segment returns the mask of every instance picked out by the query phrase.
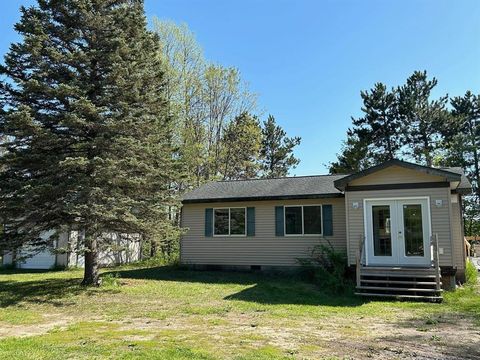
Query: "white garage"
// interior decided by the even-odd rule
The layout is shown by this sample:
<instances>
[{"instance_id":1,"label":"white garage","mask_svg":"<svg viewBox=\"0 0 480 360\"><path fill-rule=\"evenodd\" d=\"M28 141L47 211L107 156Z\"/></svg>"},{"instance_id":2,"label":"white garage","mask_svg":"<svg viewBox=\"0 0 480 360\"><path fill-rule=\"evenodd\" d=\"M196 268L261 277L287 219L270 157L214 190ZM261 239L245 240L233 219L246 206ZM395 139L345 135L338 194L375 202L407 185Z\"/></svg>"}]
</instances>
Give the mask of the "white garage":
<instances>
[{"instance_id":1,"label":"white garage","mask_svg":"<svg viewBox=\"0 0 480 360\"><path fill-rule=\"evenodd\" d=\"M55 267L57 257L52 248L46 248L39 252L34 250L33 248L26 247L17 253L17 259L22 259L17 262L17 267L24 269L50 269ZM12 261L12 257L11 253L4 254L3 264L10 264ZM40 236L44 239L48 239L52 234L53 236L54 231L43 232Z\"/></svg>"},{"instance_id":2,"label":"white garage","mask_svg":"<svg viewBox=\"0 0 480 360\"><path fill-rule=\"evenodd\" d=\"M56 264L56 255L52 253L49 249L46 249L32 256L26 257L24 261L18 262L18 267L24 269L49 269L53 268ZM25 256L25 255L29 256L29 251L24 249L21 253L21 257Z\"/></svg>"},{"instance_id":3,"label":"white garage","mask_svg":"<svg viewBox=\"0 0 480 360\"><path fill-rule=\"evenodd\" d=\"M23 269L38 269L47 270L57 267L84 267L84 257L81 251L81 243L80 238L84 235L78 231L70 231L59 234L59 238L53 242L53 247L47 248L40 251L25 247L17 252L16 261L16 267ZM125 234L109 233L105 235L111 237L111 243L109 248L101 250L99 254L99 262L100 266L110 266L124 264L141 260L141 237L135 234ZM9 265L13 263L12 253L6 251L0 259L0 265ZM42 238L46 239L53 235L53 231L42 234ZM58 248L67 249L66 251L54 251L58 244Z\"/></svg>"}]
</instances>

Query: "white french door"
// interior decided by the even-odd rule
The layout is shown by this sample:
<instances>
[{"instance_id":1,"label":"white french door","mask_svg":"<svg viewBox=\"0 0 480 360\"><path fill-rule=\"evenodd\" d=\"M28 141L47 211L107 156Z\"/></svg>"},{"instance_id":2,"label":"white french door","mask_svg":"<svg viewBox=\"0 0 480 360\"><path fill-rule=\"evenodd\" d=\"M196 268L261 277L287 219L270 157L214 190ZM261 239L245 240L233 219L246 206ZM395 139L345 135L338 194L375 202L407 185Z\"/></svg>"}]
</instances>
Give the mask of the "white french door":
<instances>
[{"instance_id":1,"label":"white french door","mask_svg":"<svg viewBox=\"0 0 480 360\"><path fill-rule=\"evenodd\" d=\"M430 239L430 215L428 198L397 198L399 199L365 200L366 238L366 265L427 265L431 264Z\"/></svg>"}]
</instances>

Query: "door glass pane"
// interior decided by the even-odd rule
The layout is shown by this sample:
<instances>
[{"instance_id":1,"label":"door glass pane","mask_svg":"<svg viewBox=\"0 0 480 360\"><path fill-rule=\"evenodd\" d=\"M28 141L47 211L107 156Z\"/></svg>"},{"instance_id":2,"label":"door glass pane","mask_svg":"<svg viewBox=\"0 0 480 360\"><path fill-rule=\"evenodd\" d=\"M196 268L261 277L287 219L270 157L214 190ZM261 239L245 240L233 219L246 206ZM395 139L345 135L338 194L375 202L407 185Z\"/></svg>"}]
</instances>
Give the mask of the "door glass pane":
<instances>
[{"instance_id":1,"label":"door glass pane","mask_svg":"<svg viewBox=\"0 0 480 360\"><path fill-rule=\"evenodd\" d=\"M404 228L405 250L405 256L424 256L423 228L422 217L422 210L420 204L416 204L412 205L404 205L403 208Z\"/></svg>"},{"instance_id":2,"label":"door glass pane","mask_svg":"<svg viewBox=\"0 0 480 360\"><path fill-rule=\"evenodd\" d=\"M390 206L386 205L379 206L372 206L373 232L374 252L374 256L392 256L392 246L391 229Z\"/></svg>"},{"instance_id":3,"label":"door glass pane","mask_svg":"<svg viewBox=\"0 0 480 360\"><path fill-rule=\"evenodd\" d=\"M245 208L231 208L230 211L230 234L233 235L245 235Z\"/></svg>"},{"instance_id":4,"label":"door glass pane","mask_svg":"<svg viewBox=\"0 0 480 360\"><path fill-rule=\"evenodd\" d=\"M228 225L229 217L229 209L215 209L214 214L214 234L217 235L228 235L229 231L229 223Z\"/></svg>"},{"instance_id":5,"label":"door glass pane","mask_svg":"<svg viewBox=\"0 0 480 360\"><path fill-rule=\"evenodd\" d=\"M304 212L304 234L321 234L321 206L304 206L303 210Z\"/></svg>"},{"instance_id":6,"label":"door glass pane","mask_svg":"<svg viewBox=\"0 0 480 360\"><path fill-rule=\"evenodd\" d=\"M285 224L286 234L291 235L293 234L298 235L302 235L302 209L299 205L299 207L285 207Z\"/></svg>"}]
</instances>

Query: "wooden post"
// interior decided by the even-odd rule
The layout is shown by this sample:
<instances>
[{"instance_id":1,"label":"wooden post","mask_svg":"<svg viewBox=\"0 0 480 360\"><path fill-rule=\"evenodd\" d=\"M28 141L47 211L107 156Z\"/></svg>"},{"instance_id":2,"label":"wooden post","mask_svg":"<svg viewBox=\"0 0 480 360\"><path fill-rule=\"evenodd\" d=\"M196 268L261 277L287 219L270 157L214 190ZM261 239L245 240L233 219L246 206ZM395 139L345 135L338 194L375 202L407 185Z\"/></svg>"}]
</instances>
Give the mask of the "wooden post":
<instances>
[{"instance_id":1,"label":"wooden post","mask_svg":"<svg viewBox=\"0 0 480 360\"><path fill-rule=\"evenodd\" d=\"M359 248L357 249L356 260L356 277L357 287L360 287L361 283L361 273L360 275L361 267L361 259L362 261L364 242L364 238L362 237L360 242L359 244Z\"/></svg>"},{"instance_id":2,"label":"wooden post","mask_svg":"<svg viewBox=\"0 0 480 360\"><path fill-rule=\"evenodd\" d=\"M436 289L438 292L441 288L440 284L441 280L440 268L439 263L439 258L438 239L438 235L436 232L432 237L433 257L434 265L435 269L436 283Z\"/></svg>"},{"instance_id":3,"label":"wooden post","mask_svg":"<svg viewBox=\"0 0 480 360\"><path fill-rule=\"evenodd\" d=\"M357 287L360 287L360 259L357 252L356 261L356 279Z\"/></svg>"}]
</instances>

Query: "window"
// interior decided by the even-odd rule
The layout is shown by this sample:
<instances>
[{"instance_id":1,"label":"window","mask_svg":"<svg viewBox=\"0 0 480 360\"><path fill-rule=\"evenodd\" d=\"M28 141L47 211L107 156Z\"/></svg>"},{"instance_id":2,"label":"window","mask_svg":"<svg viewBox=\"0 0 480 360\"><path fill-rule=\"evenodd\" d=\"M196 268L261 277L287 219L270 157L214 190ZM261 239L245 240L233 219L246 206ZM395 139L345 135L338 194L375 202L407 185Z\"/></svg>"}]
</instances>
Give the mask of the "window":
<instances>
[{"instance_id":1,"label":"window","mask_svg":"<svg viewBox=\"0 0 480 360\"><path fill-rule=\"evenodd\" d=\"M304 224L304 234L322 234L321 222L322 224L321 213L321 206L303 206Z\"/></svg>"},{"instance_id":2,"label":"window","mask_svg":"<svg viewBox=\"0 0 480 360\"><path fill-rule=\"evenodd\" d=\"M285 206L285 235L318 235L322 234L322 209L321 205L311 205L307 206Z\"/></svg>"},{"instance_id":3,"label":"window","mask_svg":"<svg viewBox=\"0 0 480 360\"><path fill-rule=\"evenodd\" d=\"M214 234L217 235L229 235L229 210L228 208L226 209L215 209L214 212Z\"/></svg>"},{"instance_id":4,"label":"window","mask_svg":"<svg viewBox=\"0 0 480 360\"><path fill-rule=\"evenodd\" d=\"M373 232L374 248L374 256L392 256L392 247L391 228L390 205L376 205L372 207Z\"/></svg>"},{"instance_id":5,"label":"window","mask_svg":"<svg viewBox=\"0 0 480 360\"><path fill-rule=\"evenodd\" d=\"M245 235L245 218L246 220L245 212L245 208L231 208L230 211L230 235Z\"/></svg>"},{"instance_id":6,"label":"window","mask_svg":"<svg viewBox=\"0 0 480 360\"><path fill-rule=\"evenodd\" d=\"M296 207L285 207L285 233L291 235L300 235L303 233L302 226L302 206Z\"/></svg>"},{"instance_id":7,"label":"window","mask_svg":"<svg viewBox=\"0 0 480 360\"><path fill-rule=\"evenodd\" d=\"M246 235L246 208L219 208L214 210L214 235L217 236L240 235Z\"/></svg>"}]
</instances>

